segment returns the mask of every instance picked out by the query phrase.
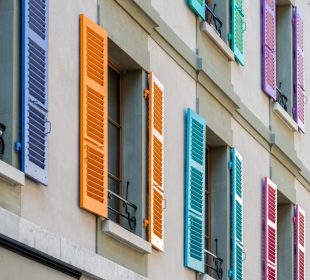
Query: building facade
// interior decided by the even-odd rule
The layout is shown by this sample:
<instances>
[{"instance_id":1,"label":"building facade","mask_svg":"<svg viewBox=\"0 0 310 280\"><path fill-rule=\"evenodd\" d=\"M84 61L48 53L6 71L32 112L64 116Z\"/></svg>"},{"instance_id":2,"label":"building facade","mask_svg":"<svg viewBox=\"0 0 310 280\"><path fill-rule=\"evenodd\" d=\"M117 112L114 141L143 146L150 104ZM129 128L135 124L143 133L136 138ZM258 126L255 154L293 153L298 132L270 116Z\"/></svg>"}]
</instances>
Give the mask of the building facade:
<instances>
[{"instance_id":1,"label":"building facade","mask_svg":"<svg viewBox=\"0 0 310 280\"><path fill-rule=\"evenodd\" d=\"M209 279L289 279L302 280L310 278L310 255L306 250L310 237L310 140L308 125L310 110L306 89L310 81L310 32L310 4L304 0L169 0L0 0L0 217L0 279L88 279L122 280L127 279L180 279L184 280Z\"/></svg>"}]
</instances>

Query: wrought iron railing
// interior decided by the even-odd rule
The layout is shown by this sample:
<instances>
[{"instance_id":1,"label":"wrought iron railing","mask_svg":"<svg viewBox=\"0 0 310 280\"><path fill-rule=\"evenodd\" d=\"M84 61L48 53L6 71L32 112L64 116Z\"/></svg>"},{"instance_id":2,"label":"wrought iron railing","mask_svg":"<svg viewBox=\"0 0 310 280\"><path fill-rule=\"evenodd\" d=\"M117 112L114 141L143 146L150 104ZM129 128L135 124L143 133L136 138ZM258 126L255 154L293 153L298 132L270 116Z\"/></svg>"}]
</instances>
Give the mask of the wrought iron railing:
<instances>
[{"instance_id":1,"label":"wrought iron railing","mask_svg":"<svg viewBox=\"0 0 310 280\"><path fill-rule=\"evenodd\" d=\"M128 196L129 182L127 182L126 196L124 198L110 190L108 190L108 199L111 201L115 200L117 201L116 205L118 206L114 208L114 207L109 205L108 209L120 217L123 217L128 223L129 229L134 232L136 228L136 219L135 215L138 208L136 205L128 201Z\"/></svg>"},{"instance_id":2,"label":"wrought iron railing","mask_svg":"<svg viewBox=\"0 0 310 280\"><path fill-rule=\"evenodd\" d=\"M287 110L287 103L288 99L283 93L281 89L282 85L282 81L281 83L280 81L279 86L280 87L276 87L277 93L277 100L280 105L285 109L286 112Z\"/></svg>"},{"instance_id":3,"label":"wrought iron railing","mask_svg":"<svg viewBox=\"0 0 310 280\"><path fill-rule=\"evenodd\" d=\"M219 35L221 37L222 37L222 33L221 29L223 25L223 23L220 19L220 18L216 16L215 12L216 6L216 4L213 5L213 8L209 7L208 3L206 3L206 18L208 23L214 27L216 31Z\"/></svg>"},{"instance_id":4,"label":"wrought iron railing","mask_svg":"<svg viewBox=\"0 0 310 280\"><path fill-rule=\"evenodd\" d=\"M206 273L209 273L211 269L212 273L213 272L211 276L216 276L218 280L222 280L223 278L223 268L222 270L223 259L222 259L216 255L218 254L217 251L217 239L215 239L216 247L216 254L214 254L211 252L207 250L205 250L205 258L206 262L205 265Z\"/></svg>"}]
</instances>

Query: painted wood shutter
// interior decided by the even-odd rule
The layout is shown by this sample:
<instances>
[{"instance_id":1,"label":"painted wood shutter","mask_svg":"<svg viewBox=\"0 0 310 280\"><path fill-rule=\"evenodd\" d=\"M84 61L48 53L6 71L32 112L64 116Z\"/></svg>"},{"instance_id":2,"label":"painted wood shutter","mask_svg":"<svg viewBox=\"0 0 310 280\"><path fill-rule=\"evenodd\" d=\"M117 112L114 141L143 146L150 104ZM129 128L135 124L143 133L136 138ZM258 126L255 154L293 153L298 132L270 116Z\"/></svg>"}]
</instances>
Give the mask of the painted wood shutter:
<instances>
[{"instance_id":1,"label":"painted wood shutter","mask_svg":"<svg viewBox=\"0 0 310 280\"><path fill-rule=\"evenodd\" d=\"M202 19L205 20L205 0L188 0L189 7Z\"/></svg>"},{"instance_id":2,"label":"painted wood shutter","mask_svg":"<svg viewBox=\"0 0 310 280\"><path fill-rule=\"evenodd\" d=\"M244 65L244 35L246 24L245 26L244 15L244 5L243 0L233 0L231 1L232 9L232 24L231 28L232 32L231 41L232 39L231 46L233 51L235 55L236 60L242 65Z\"/></svg>"},{"instance_id":3,"label":"painted wood shutter","mask_svg":"<svg viewBox=\"0 0 310 280\"><path fill-rule=\"evenodd\" d=\"M82 14L80 17L80 206L85 209L100 216L104 217L108 217L108 204L107 200L108 184L108 139L107 135L108 115L108 94L107 90L108 76L108 61L107 56L108 40L108 36L106 31Z\"/></svg>"},{"instance_id":4,"label":"painted wood shutter","mask_svg":"<svg viewBox=\"0 0 310 280\"><path fill-rule=\"evenodd\" d=\"M262 29L262 69L263 71L262 76L262 80L263 90L266 94L270 96L276 101L276 93L277 95L276 88L276 9L275 0L263 0Z\"/></svg>"},{"instance_id":5,"label":"painted wood shutter","mask_svg":"<svg viewBox=\"0 0 310 280\"><path fill-rule=\"evenodd\" d=\"M306 272L305 262L306 258L305 257L306 252L305 247L305 216L305 212L298 204L295 208L295 215L294 219L295 227L295 276L294 280L304 280L306 279L305 270Z\"/></svg>"},{"instance_id":6,"label":"painted wood shutter","mask_svg":"<svg viewBox=\"0 0 310 280\"><path fill-rule=\"evenodd\" d=\"M48 185L48 134L50 131L50 124L48 121L48 0L23 0L22 5L22 97L22 170L27 175L36 181L44 185Z\"/></svg>"},{"instance_id":7,"label":"painted wood shutter","mask_svg":"<svg viewBox=\"0 0 310 280\"><path fill-rule=\"evenodd\" d=\"M264 279L273 280L277 280L277 187L269 178L265 177L264 190L264 218L263 222L264 238Z\"/></svg>"},{"instance_id":8,"label":"painted wood shutter","mask_svg":"<svg viewBox=\"0 0 310 280\"><path fill-rule=\"evenodd\" d=\"M232 229L231 244L232 248L231 255L232 258L231 263L232 266L231 271L231 278L234 280L243 280L243 253L244 255L243 246L243 168L242 157L235 148L231 148L231 164L230 162L231 169L231 181L232 189L231 187L232 197L231 212L232 222L231 231Z\"/></svg>"},{"instance_id":9,"label":"painted wood shutter","mask_svg":"<svg viewBox=\"0 0 310 280\"><path fill-rule=\"evenodd\" d=\"M185 260L185 266L197 271L204 273L205 261L204 248L205 250L205 166L205 154L206 132L206 124L205 120L190 109L187 110L186 131L186 174L185 197L185 250L184 254Z\"/></svg>"},{"instance_id":10,"label":"painted wood shutter","mask_svg":"<svg viewBox=\"0 0 310 280\"><path fill-rule=\"evenodd\" d=\"M148 165L148 170L149 176L148 180L149 188L148 215L149 219L148 230L148 238L154 248L163 251L164 249L164 217L163 212L164 204L163 206L164 198L164 87L152 72L149 75L149 88L146 92L148 96L149 112L148 119L149 117L149 146L148 150L149 154Z\"/></svg>"},{"instance_id":11,"label":"painted wood shutter","mask_svg":"<svg viewBox=\"0 0 310 280\"><path fill-rule=\"evenodd\" d=\"M301 131L305 132L305 83L304 60L304 35L303 20L299 11L296 6L294 12L294 16L293 20L294 28L294 107L293 111L294 115L294 119L298 125Z\"/></svg>"}]
</instances>

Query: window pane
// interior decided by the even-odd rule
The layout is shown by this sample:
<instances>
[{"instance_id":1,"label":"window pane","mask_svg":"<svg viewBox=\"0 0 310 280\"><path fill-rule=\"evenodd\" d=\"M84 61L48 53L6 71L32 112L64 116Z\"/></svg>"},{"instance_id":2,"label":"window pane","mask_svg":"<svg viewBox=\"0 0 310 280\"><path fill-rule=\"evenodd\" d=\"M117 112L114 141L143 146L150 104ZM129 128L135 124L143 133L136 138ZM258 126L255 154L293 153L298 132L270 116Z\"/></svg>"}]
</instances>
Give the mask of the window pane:
<instances>
[{"instance_id":1,"label":"window pane","mask_svg":"<svg viewBox=\"0 0 310 280\"><path fill-rule=\"evenodd\" d=\"M108 112L109 118L110 118L119 124L120 124L120 75L115 71L111 68L109 66L108 79Z\"/></svg>"},{"instance_id":2,"label":"window pane","mask_svg":"<svg viewBox=\"0 0 310 280\"><path fill-rule=\"evenodd\" d=\"M120 129L114 126L113 124L109 123L108 126L108 171L113 175L118 178L120 177Z\"/></svg>"},{"instance_id":3,"label":"window pane","mask_svg":"<svg viewBox=\"0 0 310 280\"><path fill-rule=\"evenodd\" d=\"M109 218L115 222L119 223L119 216L115 211L121 212L120 205L120 201L115 196L111 195L110 197L109 195L109 208L111 208L115 210L116 211L109 209ZM116 194L119 194L120 192L120 186L119 182L116 181L111 178L108 178L108 186L109 190Z\"/></svg>"}]
</instances>

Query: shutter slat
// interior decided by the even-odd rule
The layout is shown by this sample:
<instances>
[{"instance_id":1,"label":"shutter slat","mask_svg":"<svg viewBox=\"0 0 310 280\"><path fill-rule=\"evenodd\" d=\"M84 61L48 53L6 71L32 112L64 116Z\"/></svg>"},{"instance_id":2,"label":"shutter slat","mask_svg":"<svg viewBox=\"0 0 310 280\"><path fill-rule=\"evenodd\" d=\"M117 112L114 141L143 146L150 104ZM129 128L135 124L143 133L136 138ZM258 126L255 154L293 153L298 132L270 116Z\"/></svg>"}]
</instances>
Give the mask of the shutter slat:
<instances>
[{"instance_id":1,"label":"shutter slat","mask_svg":"<svg viewBox=\"0 0 310 280\"><path fill-rule=\"evenodd\" d=\"M241 156L235 148L231 148L231 188L232 205L231 214L232 218L231 233L232 243L231 241L232 250L231 255L232 259L231 264L231 276L233 280L243 280L243 161Z\"/></svg>"},{"instance_id":2,"label":"shutter slat","mask_svg":"<svg viewBox=\"0 0 310 280\"><path fill-rule=\"evenodd\" d=\"M107 109L108 107L108 94L107 90L108 74L108 62L107 58L108 38L107 32L84 15L80 15L80 20L80 117L80 207L93 213L106 218L108 217L108 143L107 137L108 121ZM93 50L103 55L101 60L94 59ZM101 44L94 43L88 34L92 34Z\"/></svg>"},{"instance_id":3,"label":"shutter slat","mask_svg":"<svg viewBox=\"0 0 310 280\"><path fill-rule=\"evenodd\" d=\"M263 213L264 221L263 219L264 233L264 279L268 279L275 280L277 279L277 186L269 178L265 177L264 184L264 202Z\"/></svg>"},{"instance_id":4,"label":"shutter slat","mask_svg":"<svg viewBox=\"0 0 310 280\"><path fill-rule=\"evenodd\" d=\"M263 0L262 11L262 57L262 86L264 92L275 100L276 100L276 38L276 5L275 0Z\"/></svg>"},{"instance_id":5,"label":"shutter slat","mask_svg":"<svg viewBox=\"0 0 310 280\"><path fill-rule=\"evenodd\" d=\"M305 256L306 252L305 241L305 211L298 205L296 205L295 210L295 216L294 220L295 224L295 280L305 280L306 278L305 272L306 270Z\"/></svg>"},{"instance_id":6,"label":"shutter slat","mask_svg":"<svg viewBox=\"0 0 310 280\"><path fill-rule=\"evenodd\" d=\"M33 0L24 0L22 6L22 27L23 31L22 42L22 122L22 170L27 176L44 185L48 185L48 90L48 0L37 2Z\"/></svg>"},{"instance_id":7,"label":"shutter slat","mask_svg":"<svg viewBox=\"0 0 310 280\"><path fill-rule=\"evenodd\" d=\"M148 212L149 210L148 238L153 247L161 251L164 251L164 216L163 211L164 189L164 133L164 88L163 86L153 73L149 73L149 80L148 99L149 109L149 157L148 161L149 175L149 193Z\"/></svg>"},{"instance_id":8,"label":"shutter slat","mask_svg":"<svg viewBox=\"0 0 310 280\"><path fill-rule=\"evenodd\" d=\"M205 161L206 125L205 120L188 108L187 112L186 137L186 164L185 209L185 266L200 272L204 273L205 259L204 253L205 241L205 178Z\"/></svg>"},{"instance_id":9,"label":"shutter slat","mask_svg":"<svg viewBox=\"0 0 310 280\"><path fill-rule=\"evenodd\" d=\"M297 7L294 10L294 16L293 20L294 26L294 111L293 109L294 115L294 119L298 125L299 129L303 132L305 132L305 99L306 101L305 92L305 83L304 60L304 28L303 19Z\"/></svg>"},{"instance_id":10,"label":"shutter slat","mask_svg":"<svg viewBox=\"0 0 310 280\"><path fill-rule=\"evenodd\" d=\"M205 20L205 0L188 0L188 4L189 6L195 14L199 16L201 19Z\"/></svg>"},{"instance_id":11,"label":"shutter slat","mask_svg":"<svg viewBox=\"0 0 310 280\"><path fill-rule=\"evenodd\" d=\"M244 38L245 26L244 17L243 0L233 0L231 1L232 13L231 40L232 40L231 45L231 47L235 55L236 60L242 65L244 65Z\"/></svg>"}]
</instances>

